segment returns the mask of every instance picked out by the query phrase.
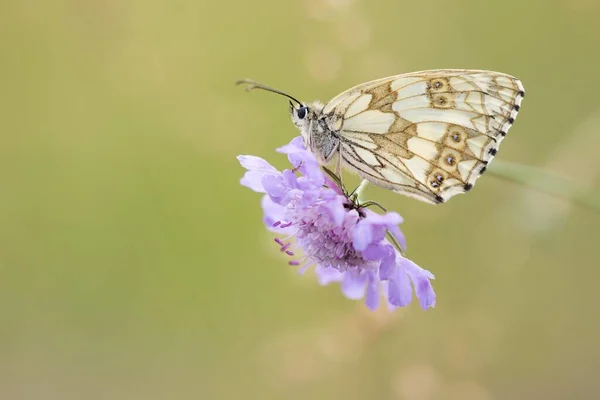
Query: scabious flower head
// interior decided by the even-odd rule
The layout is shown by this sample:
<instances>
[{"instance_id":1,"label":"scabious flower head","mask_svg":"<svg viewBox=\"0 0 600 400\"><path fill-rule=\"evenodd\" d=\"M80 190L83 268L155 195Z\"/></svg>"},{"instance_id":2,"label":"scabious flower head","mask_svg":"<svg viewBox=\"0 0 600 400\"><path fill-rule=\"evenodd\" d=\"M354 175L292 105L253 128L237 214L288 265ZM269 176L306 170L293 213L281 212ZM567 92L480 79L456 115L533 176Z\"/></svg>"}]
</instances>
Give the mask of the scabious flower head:
<instances>
[{"instance_id":1,"label":"scabious flower head","mask_svg":"<svg viewBox=\"0 0 600 400\"><path fill-rule=\"evenodd\" d=\"M282 251L291 257L289 264L297 267L302 274L309 266L314 266L319 282L324 285L334 282L340 282L342 291L348 298L359 299L364 297L367 307L373 310L379 306L381 292L386 296L389 308L406 307L412 300L413 287L422 308L426 309L435 305L435 294L430 282L434 276L403 256L386 237L387 231L405 249L405 239L398 226L403 220L397 213L389 212L382 215L361 206L346 196L344 191L323 172L314 156L305 147L300 136L277 150L287 155L293 167L280 172L262 158L246 155L238 156L238 160L247 171L241 180L241 184L265 195L262 200L265 226L279 235L274 239ZM295 248L302 250L302 256L296 255Z\"/></svg>"}]
</instances>

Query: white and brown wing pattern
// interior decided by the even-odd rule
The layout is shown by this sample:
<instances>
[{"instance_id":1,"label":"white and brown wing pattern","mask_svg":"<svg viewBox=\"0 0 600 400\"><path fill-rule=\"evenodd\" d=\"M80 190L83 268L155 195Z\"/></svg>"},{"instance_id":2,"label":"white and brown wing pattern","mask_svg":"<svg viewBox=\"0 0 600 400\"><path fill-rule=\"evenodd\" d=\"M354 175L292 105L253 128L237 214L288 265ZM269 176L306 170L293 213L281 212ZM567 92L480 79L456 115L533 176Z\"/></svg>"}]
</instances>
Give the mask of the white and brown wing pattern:
<instances>
[{"instance_id":1,"label":"white and brown wing pattern","mask_svg":"<svg viewBox=\"0 0 600 400\"><path fill-rule=\"evenodd\" d=\"M516 118L524 93L522 82L511 76L496 72L472 70L432 70L401 75L369 82L350 89L333 99L325 107L322 113L337 116L335 129L340 137L340 153L344 165L375 184L424 201L436 204L444 202L453 196L470 190L498 151L498 147Z\"/></svg>"}]
</instances>

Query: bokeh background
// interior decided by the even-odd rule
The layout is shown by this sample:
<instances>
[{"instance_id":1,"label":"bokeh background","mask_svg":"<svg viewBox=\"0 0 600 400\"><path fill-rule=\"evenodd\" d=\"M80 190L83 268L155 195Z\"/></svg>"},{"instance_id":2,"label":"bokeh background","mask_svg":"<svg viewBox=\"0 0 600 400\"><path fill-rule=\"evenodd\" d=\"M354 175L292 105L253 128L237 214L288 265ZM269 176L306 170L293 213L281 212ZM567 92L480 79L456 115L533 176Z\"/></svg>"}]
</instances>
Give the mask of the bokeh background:
<instances>
[{"instance_id":1,"label":"bokeh background","mask_svg":"<svg viewBox=\"0 0 600 400\"><path fill-rule=\"evenodd\" d=\"M298 134L289 120L286 100L261 92L248 94L232 83L239 78L252 77L306 100L327 99L360 82L392 74L432 68L471 68L503 71L521 78L528 92L518 119L499 153L499 159L541 167L593 191L600 184L600 2L596 0L411 1L345 0L280 1L134 0L14 0L0 3L0 399L399 399L403 400L600 399L600 312L598 306L600 214L489 175L473 191L438 208L370 187L366 195L403 214L410 258L436 274L437 308L425 312L415 303L404 310L369 312L361 302L346 300L336 286L320 287L312 274L297 276L261 224L260 196L238 185L243 171L234 157L239 154L259 154L282 168L287 160L273 150Z\"/></svg>"}]
</instances>

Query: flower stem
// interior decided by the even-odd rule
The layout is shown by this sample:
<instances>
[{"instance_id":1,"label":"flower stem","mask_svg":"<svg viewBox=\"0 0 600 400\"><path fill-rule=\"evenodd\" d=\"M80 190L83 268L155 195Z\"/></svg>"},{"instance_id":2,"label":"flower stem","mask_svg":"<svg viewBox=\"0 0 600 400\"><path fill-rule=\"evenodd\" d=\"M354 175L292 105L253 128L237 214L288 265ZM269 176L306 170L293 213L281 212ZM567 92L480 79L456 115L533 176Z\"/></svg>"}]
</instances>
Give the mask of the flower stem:
<instances>
[{"instance_id":1,"label":"flower stem","mask_svg":"<svg viewBox=\"0 0 600 400\"><path fill-rule=\"evenodd\" d=\"M545 194L566 200L585 208L596 212L600 212L600 191L583 187L583 186L562 177L558 176L539 168L499 160L495 160L493 164L488 168L488 172L500 178L535 189Z\"/></svg>"},{"instance_id":2,"label":"flower stem","mask_svg":"<svg viewBox=\"0 0 600 400\"><path fill-rule=\"evenodd\" d=\"M406 255L405 254L405 251L397 240L392 233L388 230L386 231L386 235L391 242L394 247L399 251L402 256Z\"/></svg>"}]
</instances>

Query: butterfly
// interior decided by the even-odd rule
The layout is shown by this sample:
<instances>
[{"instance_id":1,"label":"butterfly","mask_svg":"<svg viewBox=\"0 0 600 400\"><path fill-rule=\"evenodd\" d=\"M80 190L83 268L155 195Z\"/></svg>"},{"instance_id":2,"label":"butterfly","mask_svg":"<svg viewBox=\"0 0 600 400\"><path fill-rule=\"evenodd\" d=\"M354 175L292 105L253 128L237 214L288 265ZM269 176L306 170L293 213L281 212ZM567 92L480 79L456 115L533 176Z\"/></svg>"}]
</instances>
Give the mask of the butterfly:
<instances>
[{"instance_id":1,"label":"butterfly","mask_svg":"<svg viewBox=\"0 0 600 400\"><path fill-rule=\"evenodd\" d=\"M292 120L299 130L307 147L324 166L337 160L336 173L341 174L341 168L345 167L375 185L433 204L443 203L452 197L469 191L496 155L500 144L515 121L525 94L522 83L516 78L503 73L479 70L442 69L416 72L392 76L363 83L344 91L325 104L316 101L310 104L302 102L284 92L251 80L239 80L237 84L248 84L247 90L260 89L283 95L290 99L290 111Z\"/></svg>"}]
</instances>

